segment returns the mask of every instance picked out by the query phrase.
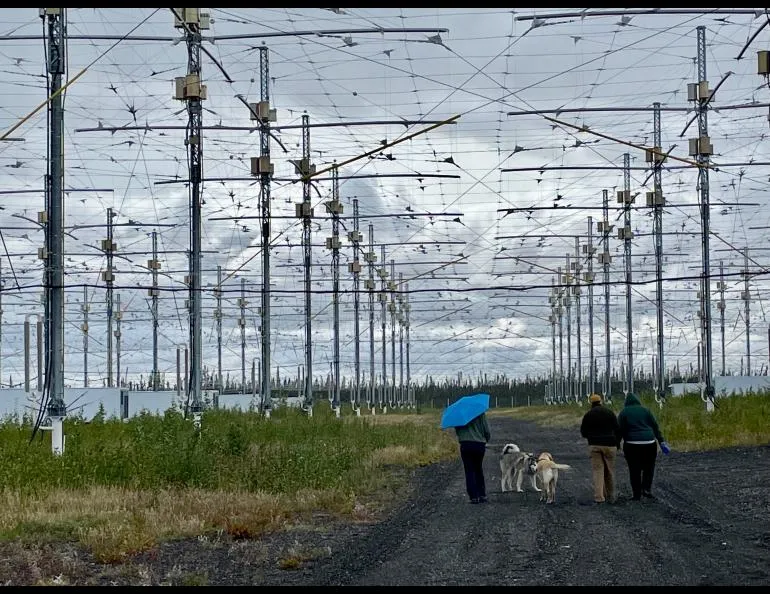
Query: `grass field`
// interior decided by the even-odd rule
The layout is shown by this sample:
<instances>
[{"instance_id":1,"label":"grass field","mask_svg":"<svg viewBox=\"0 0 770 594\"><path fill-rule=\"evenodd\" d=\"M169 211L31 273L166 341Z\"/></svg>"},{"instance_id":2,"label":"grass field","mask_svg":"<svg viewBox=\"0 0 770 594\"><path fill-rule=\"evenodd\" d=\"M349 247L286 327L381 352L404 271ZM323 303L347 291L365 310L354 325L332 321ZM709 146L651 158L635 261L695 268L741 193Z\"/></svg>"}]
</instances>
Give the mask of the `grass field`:
<instances>
[{"instance_id":1,"label":"grass field","mask_svg":"<svg viewBox=\"0 0 770 594\"><path fill-rule=\"evenodd\" d=\"M200 432L178 412L170 410L164 416L140 415L127 420L97 418L89 422L77 418L65 420L66 450L63 456L52 456L48 431L31 439L31 426L11 418L0 424L0 539L39 543L63 540L80 542L101 561L114 562L168 539L226 533L235 538L253 538L288 525L307 522L317 513L357 521L371 521L408 477L408 469L457 456L455 432L439 430L440 409L356 416L346 411L337 419L326 402L319 402L310 417L295 409L277 409L269 420L251 412L212 410L204 413ZM666 439L675 450L684 451L770 443L770 398L762 394L720 399L711 413L697 395L671 399L661 409L642 393L641 398L656 415ZM488 415L509 415L536 423L578 427L587 405L565 405L492 409ZM612 409L618 412L622 404L616 399Z\"/></svg>"}]
</instances>

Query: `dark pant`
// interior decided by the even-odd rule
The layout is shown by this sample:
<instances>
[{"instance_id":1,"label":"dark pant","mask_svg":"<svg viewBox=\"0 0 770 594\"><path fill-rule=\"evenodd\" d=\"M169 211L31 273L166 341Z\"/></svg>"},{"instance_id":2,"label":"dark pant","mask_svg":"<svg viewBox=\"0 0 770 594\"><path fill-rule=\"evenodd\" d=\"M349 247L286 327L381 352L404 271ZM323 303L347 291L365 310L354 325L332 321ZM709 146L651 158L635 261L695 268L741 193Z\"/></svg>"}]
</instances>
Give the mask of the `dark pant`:
<instances>
[{"instance_id":1,"label":"dark pant","mask_svg":"<svg viewBox=\"0 0 770 594\"><path fill-rule=\"evenodd\" d=\"M467 493L472 500L482 497L486 497L485 482L483 472L483 460L486 450L486 444L481 442L469 441L459 441L461 458L464 466Z\"/></svg>"},{"instance_id":2,"label":"dark pant","mask_svg":"<svg viewBox=\"0 0 770 594\"><path fill-rule=\"evenodd\" d=\"M630 444L624 442L623 451L628 467L631 486L634 499L639 499L643 492L650 492L652 484L657 454L657 443L643 444Z\"/></svg>"}]
</instances>

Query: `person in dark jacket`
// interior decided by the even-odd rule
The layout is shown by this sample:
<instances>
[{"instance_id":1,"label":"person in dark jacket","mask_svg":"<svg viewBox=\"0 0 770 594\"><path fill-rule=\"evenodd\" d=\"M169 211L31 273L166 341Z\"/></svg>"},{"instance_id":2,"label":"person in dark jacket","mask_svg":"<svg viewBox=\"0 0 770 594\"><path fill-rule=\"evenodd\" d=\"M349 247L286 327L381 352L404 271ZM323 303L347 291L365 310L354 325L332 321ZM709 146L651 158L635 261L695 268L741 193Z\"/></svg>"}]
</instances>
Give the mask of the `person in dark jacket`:
<instances>
[{"instance_id":1,"label":"person in dark jacket","mask_svg":"<svg viewBox=\"0 0 770 594\"><path fill-rule=\"evenodd\" d=\"M601 503L608 501L614 504L615 498L615 468L617 453L620 448L620 430L618 420L613 411L603 405L601 396L593 393L589 398L591 408L583 416L580 429L581 436L587 440L589 456L592 469L592 481L594 493L594 502Z\"/></svg>"},{"instance_id":2,"label":"person in dark jacket","mask_svg":"<svg viewBox=\"0 0 770 594\"><path fill-rule=\"evenodd\" d=\"M633 393L628 393L625 399L624 408L618 413L618 421L623 442L623 451L628 467L633 500L640 500L642 496L652 498L651 490L657 455L657 444L664 444L665 440L659 428L658 422L650 410L642 404L638 397Z\"/></svg>"},{"instance_id":3,"label":"person in dark jacket","mask_svg":"<svg viewBox=\"0 0 770 594\"><path fill-rule=\"evenodd\" d=\"M486 444L492 439L486 415L482 413L465 425L455 428L460 449L460 453L464 468L466 483L466 489L471 503L475 504L487 502L485 483L483 471L483 461L486 450Z\"/></svg>"}]
</instances>

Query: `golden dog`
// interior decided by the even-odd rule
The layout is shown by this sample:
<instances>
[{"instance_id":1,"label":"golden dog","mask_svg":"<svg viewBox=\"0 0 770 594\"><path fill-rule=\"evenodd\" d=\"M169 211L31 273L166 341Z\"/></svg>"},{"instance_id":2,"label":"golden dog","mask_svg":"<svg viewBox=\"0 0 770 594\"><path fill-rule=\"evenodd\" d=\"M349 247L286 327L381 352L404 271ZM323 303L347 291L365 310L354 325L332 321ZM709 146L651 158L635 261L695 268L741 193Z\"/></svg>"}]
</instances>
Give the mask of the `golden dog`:
<instances>
[{"instance_id":1,"label":"golden dog","mask_svg":"<svg viewBox=\"0 0 770 594\"><path fill-rule=\"evenodd\" d=\"M546 503L550 504L555 502L556 491L556 487L558 480L559 470L568 470L572 468L569 465L556 463L549 452L543 452L538 456L536 468L536 477L539 478L543 489L540 497L540 501L545 500Z\"/></svg>"}]
</instances>

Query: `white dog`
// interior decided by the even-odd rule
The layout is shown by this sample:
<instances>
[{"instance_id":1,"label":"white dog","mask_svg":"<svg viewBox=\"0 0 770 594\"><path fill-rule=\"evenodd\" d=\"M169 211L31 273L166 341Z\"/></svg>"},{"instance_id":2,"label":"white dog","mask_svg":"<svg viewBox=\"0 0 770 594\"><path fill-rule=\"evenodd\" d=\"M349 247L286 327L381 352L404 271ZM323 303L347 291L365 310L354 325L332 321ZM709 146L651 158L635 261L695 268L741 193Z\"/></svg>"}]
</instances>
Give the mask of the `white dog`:
<instances>
[{"instance_id":1,"label":"white dog","mask_svg":"<svg viewBox=\"0 0 770 594\"><path fill-rule=\"evenodd\" d=\"M550 504L555 502L556 488L559 474L558 470L570 470L571 466L564 464L559 464L555 462L551 454L547 452L543 452L537 457L536 471L536 475L539 479L544 489L539 500Z\"/></svg>"},{"instance_id":2,"label":"white dog","mask_svg":"<svg viewBox=\"0 0 770 594\"><path fill-rule=\"evenodd\" d=\"M529 452L522 452L516 444L510 443L504 446L499 459L501 474L501 491L504 492L514 490L517 492L523 492L522 484L525 473L529 475L532 487L536 491L542 491L537 487L536 480L536 460L534 454Z\"/></svg>"}]
</instances>

